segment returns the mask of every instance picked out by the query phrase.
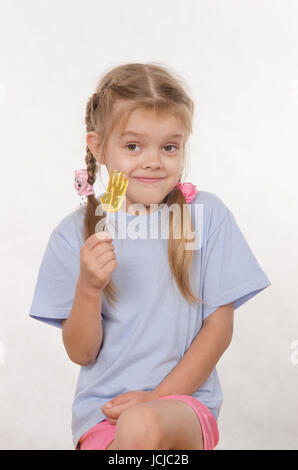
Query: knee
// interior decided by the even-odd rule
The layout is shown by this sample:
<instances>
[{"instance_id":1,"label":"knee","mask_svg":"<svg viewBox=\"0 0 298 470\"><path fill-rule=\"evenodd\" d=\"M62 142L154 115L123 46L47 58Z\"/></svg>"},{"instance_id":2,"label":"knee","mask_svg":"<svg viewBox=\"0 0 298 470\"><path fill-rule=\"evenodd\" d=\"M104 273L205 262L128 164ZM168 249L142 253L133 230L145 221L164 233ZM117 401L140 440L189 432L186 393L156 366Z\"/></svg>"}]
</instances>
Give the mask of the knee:
<instances>
[{"instance_id":1,"label":"knee","mask_svg":"<svg viewBox=\"0 0 298 470\"><path fill-rule=\"evenodd\" d=\"M148 449L153 450L162 448L163 444L163 434L160 420L158 414L154 408L141 403L131 407L124 411L120 416L118 420L115 437L117 441L117 449Z\"/></svg>"}]
</instances>

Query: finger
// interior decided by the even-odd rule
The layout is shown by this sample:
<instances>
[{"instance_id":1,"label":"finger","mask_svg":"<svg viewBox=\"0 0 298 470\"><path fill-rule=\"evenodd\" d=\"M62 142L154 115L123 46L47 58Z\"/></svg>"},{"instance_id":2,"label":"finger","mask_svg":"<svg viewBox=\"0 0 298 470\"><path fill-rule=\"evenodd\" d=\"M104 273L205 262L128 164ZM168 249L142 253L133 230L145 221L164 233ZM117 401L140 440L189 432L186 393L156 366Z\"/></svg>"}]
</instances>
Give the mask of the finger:
<instances>
[{"instance_id":1,"label":"finger","mask_svg":"<svg viewBox=\"0 0 298 470\"><path fill-rule=\"evenodd\" d=\"M104 252L103 253L99 252L94 255L90 261L90 262L94 269L103 269L104 266L111 261L116 261L116 258L114 250L108 250Z\"/></svg>"},{"instance_id":2,"label":"finger","mask_svg":"<svg viewBox=\"0 0 298 470\"><path fill-rule=\"evenodd\" d=\"M93 266L95 270L102 270L111 262L115 262L116 260L116 258L113 252L114 251L109 251L97 257L93 261L92 266Z\"/></svg>"},{"instance_id":3,"label":"finger","mask_svg":"<svg viewBox=\"0 0 298 470\"><path fill-rule=\"evenodd\" d=\"M107 418L107 420L108 420L110 424L115 425L116 425L118 420L111 419Z\"/></svg>"},{"instance_id":4,"label":"finger","mask_svg":"<svg viewBox=\"0 0 298 470\"><path fill-rule=\"evenodd\" d=\"M103 243L112 242L113 239L112 238L111 234L108 233L110 232L96 232L88 238L84 244L84 247L89 248L87 249L91 250L96 246L99 244Z\"/></svg>"},{"instance_id":5,"label":"finger","mask_svg":"<svg viewBox=\"0 0 298 470\"><path fill-rule=\"evenodd\" d=\"M109 418L114 419L118 419L121 413L130 406L128 402L125 403L113 406L111 409L105 409L103 406L102 409L103 413Z\"/></svg>"},{"instance_id":6,"label":"finger","mask_svg":"<svg viewBox=\"0 0 298 470\"><path fill-rule=\"evenodd\" d=\"M92 256L94 256L99 253L101 253L107 249L107 248L113 250L114 248L112 236L111 238L108 234L106 237L103 235L98 235L98 233L106 233L104 232L99 232L95 234L94 233L95 237L93 244L89 246L89 250L92 254Z\"/></svg>"},{"instance_id":7,"label":"finger","mask_svg":"<svg viewBox=\"0 0 298 470\"><path fill-rule=\"evenodd\" d=\"M92 251L92 258L95 259L110 251L113 252L115 251L115 247L113 243L102 243L95 246Z\"/></svg>"},{"instance_id":8,"label":"finger","mask_svg":"<svg viewBox=\"0 0 298 470\"><path fill-rule=\"evenodd\" d=\"M111 404L114 406L125 402L131 399L132 397L133 392L129 391L131 392L128 392L118 395L112 399L108 402L106 402L103 406L104 408L107 404Z\"/></svg>"},{"instance_id":9,"label":"finger","mask_svg":"<svg viewBox=\"0 0 298 470\"><path fill-rule=\"evenodd\" d=\"M105 231L101 231L99 232L95 232L94 236L95 235L97 239L98 240L102 242L106 242L109 241L109 242L113 240L111 234L109 232Z\"/></svg>"}]
</instances>

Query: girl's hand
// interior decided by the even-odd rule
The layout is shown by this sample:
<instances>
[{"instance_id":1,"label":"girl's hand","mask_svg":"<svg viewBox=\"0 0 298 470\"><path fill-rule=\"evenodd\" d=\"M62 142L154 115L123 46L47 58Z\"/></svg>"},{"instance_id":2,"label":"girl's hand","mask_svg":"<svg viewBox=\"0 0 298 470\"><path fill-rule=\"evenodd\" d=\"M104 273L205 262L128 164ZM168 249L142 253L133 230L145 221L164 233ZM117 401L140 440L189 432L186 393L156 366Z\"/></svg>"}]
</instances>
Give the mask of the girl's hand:
<instances>
[{"instance_id":1,"label":"girl's hand","mask_svg":"<svg viewBox=\"0 0 298 470\"><path fill-rule=\"evenodd\" d=\"M109 282L111 274L116 268L118 264L116 260L114 248L111 235L107 232L96 232L87 239L80 249L80 268L79 279L81 283L87 286L87 288L94 290L103 290Z\"/></svg>"},{"instance_id":2,"label":"girl's hand","mask_svg":"<svg viewBox=\"0 0 298 470\"><path fill-rule=\"evenodd\" d=\"M106 404L100 407L102 411L106 416L108 421L112 424L116 425L119 417L123 411L135 404L154 400L152 392L140 391L131 391L126 393L119 395L108 402L112 404L112 408L106 408Z\"/></svg>"}]
</instances>

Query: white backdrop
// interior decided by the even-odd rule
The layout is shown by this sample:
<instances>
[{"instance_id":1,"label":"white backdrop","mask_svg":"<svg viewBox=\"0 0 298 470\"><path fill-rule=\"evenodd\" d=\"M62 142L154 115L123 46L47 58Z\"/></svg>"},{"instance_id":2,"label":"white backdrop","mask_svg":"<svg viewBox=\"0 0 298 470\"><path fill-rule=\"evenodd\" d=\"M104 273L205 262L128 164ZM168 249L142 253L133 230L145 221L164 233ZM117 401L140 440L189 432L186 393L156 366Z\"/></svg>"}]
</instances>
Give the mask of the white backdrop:
<instances>
[{"instance_id":1,"label":"white backdrop","mask_svg":"<svg viewBox=\"0 0 298 470\"><path fill-rule=\"evenodd\" d=\"M233 212L244 235L272 285L235 311L235 324L233 341L216 366L225 396L218 421L220 440L217 449L298 449L298 399L297 241L298 237L297 213L298 85L297 41L298 1L250 0L189 0L185 2L178 0L113 2L109 0L26 0L0 0L0 127L2 210L1 243L0 402L0 445L2 449L72 449L71 432L71 407L80 366L70 362L64 348L60 330L28 317L39 266L51 231L63 217L79 206L79 199L73 188L74 169L85 168L85 105L102 73L121 63L158 61L175 69L184 77L193 91L196 108L193 134L190 139L191 165L186 179L201 189L217 194ZM95 186L97 194L105 190L99 180Z\"/></svg>"}]
</instances>

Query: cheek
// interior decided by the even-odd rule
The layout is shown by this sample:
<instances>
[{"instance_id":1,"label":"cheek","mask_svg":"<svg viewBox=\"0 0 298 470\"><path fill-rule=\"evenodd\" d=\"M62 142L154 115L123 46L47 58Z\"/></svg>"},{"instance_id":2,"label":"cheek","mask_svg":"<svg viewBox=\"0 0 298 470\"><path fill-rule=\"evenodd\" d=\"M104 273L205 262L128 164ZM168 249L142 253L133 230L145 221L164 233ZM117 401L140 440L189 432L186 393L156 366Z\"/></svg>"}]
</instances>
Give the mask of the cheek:
<instances>
[{"instance_id":1,"label":"cheek","mask_svg":"<svg viewBox=\"0 0 298 470\"><path fill-rule=\"evenodd\" d=\"M109 164L109 168L112 170L117 170L125 172L125 174L128 178L133 173L135 165L134 165L132 161L125 156L121 151L117 150L113 151L110 152L108 160Z\"/></svg>"},{"instance_id":2,"label":"cheek","mask_svg":"<svg viewBox=\"0 0 298 470\"><path fill-rule=\"evenodd\" d=\"M182 170L183 166L181 163L176 161L177 162L169 162L167 166L167 169L170 177L175 179L175 178L179 177L180 174Z\"/></svg>"},{"instance_id":3,"label":"cheek","mask_svg":"<svg viewBox=\"0 0 298 470\"><path fill-rule=\"evenodd\" d=\"M133 166L125 163L124 161L122 164L122 171L124 171L126 176L129 180L130 182L133 178L133 176L136 172L137 166Z\"/></svg>"},{"instance_id":4,"label":"cheek","mask_svg":"<svg viewBox=\"0 0 298 470\"><path fill-rule=\"evenodd\" d=\"M121 166L122 172L123 170L128 178L132 178L133 175L136 174L140 166L139 162L130 158L128 158L124 156L123 155L119 161L119 163Z\"/></svg>"}]
</instances>

